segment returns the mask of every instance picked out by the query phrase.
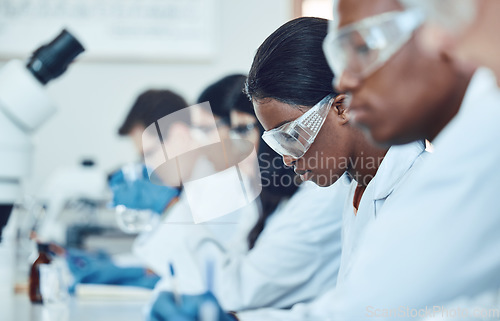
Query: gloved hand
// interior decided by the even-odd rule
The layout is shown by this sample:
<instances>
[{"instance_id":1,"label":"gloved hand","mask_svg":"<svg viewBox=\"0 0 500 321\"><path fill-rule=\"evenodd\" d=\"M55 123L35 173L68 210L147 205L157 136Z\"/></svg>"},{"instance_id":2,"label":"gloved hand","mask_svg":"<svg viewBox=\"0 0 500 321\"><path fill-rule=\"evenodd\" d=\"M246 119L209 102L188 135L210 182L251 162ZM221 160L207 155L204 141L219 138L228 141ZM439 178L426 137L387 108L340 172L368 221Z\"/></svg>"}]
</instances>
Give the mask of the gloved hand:
<instances>
[{"instance_id":1,"label":"gloved hand","mask_svg":"<svg viewBox=\"0 0 500 321\"><path fill-rule=\"evenodd\" d=\"M126 285L143 287L152 289L158 281L159 277L153 274L148 273L147 269L140 267L120 267L115 265L112 261L110 256L103 252L91 253L76 249L68 249L66 252L66 259L69 268L74 278L74 283L69 290L73 293L76 284L81 283L101 284Z\"/></svg>"},{"instance_id":2,"label":"gloved hand","mask_svg":"<svg viewBox=\"0 0 500 321\"><path fill-rule=\"evenodd\" d=\"M136 179L132 180L128 180L124 174L123 170L119 170L110 177L109 181L109 185L113 193L113 206L122 205L130 209L143 210L151 210L159 214L161 214L170 202L179 195L179 190L173 187L156 185L150 182L147 171L147 167L143 166L142 171Z\"/></svg>"},{"instance_id":3,"label":"gloved hand","mask_svg":"<svg viewBox=\"0 0 500 321\"><path fill-rule=\"evenodd\" d=\"M147 321L236 321L235 317L223 311L213 294L209 292L199 295L181 295L180 300L180 305L178 305L172 292L160 292L152 307Z\"/></svg>"}]
</instances>

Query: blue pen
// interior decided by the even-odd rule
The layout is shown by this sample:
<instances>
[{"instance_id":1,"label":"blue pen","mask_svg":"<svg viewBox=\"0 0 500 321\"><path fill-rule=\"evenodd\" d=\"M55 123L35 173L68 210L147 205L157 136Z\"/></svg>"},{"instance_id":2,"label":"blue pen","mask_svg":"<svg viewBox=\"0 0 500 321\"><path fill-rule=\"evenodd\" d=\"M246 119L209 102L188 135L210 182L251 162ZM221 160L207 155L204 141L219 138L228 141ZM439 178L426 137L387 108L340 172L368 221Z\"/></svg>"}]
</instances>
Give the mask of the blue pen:
<instances>
[{"instance_id":1,"label":"blue pen","mask_svg":"<svg viewBox=\"0 0 500 321\"><path fill-rule=\"evenodd\" d=\"M172 290L176 304L179 306L182 304L181 298L179 293L178 288L177 281L175 275L175 271L172 263L169 263L169 267L170 273L172 280Z\"/></svg>"},{"instance_id":2,"label":"blue pen","mask_svg":"<svg viewBox=\"0 0 500 321\"><path fill-rule=\"evenodd\" d=\"M207 292L209 292L213 293L214 273L214 264L212 260L207 260L206 265L206 286Z\"/></svg>"},{"instance_id":3,"label":"blue pen","mask_svg":"<svg viewBox=\"0 0 500 321\"><path fill-rule=\"evenodd\" d=\"M219 309L217 305L212 301L205 301L200 305L198 313L200 321L215 321L219 320ZM205 276L206 286L207 292L213 293L214 277L214 264L212 260L207 260L205 267L206 268L205 272L206 272Z\"/></svg>"}]
</instances>

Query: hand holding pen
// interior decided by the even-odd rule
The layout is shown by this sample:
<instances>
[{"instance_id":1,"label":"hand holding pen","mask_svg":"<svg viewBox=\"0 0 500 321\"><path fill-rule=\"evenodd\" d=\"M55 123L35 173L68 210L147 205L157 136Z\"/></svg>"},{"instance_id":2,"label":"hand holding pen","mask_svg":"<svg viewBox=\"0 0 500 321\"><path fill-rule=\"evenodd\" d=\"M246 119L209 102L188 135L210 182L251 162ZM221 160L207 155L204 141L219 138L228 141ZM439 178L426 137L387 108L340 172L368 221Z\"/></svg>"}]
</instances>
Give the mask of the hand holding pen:
<instances>
[{"instance_id":1,"label":"hand holding pen","mask_svg":"<svg viewBox=\"0 0 500 321\"><path fill-rule=\"evenodd\" d=\"M188 320L191 321L233 321L238 320L232 315L228 314L221 308L212 292L214 284L214 266L212 262L207 262L205 271L206 291L203 295L180 295L178 291L177 277L172 263L169 264L169 268L172 279L172 292L161 292L152 306L148 321Z\"/></svg>"}]
</instances>

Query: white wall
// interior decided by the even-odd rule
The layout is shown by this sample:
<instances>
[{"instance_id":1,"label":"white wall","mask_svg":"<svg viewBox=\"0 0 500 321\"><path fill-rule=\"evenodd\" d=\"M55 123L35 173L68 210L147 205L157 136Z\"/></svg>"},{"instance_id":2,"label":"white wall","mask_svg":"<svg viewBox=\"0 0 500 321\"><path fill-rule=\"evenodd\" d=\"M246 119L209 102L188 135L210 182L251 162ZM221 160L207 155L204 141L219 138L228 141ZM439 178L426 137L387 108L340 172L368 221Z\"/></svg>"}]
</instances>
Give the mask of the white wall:
<instances>
[{"instance_id":1,"label":"white wall","mask_svg":"<svg viewBox=\"0 0 500 321\"><path fill-rule=\"evenodd\" d=\"M238 72L247 73L256 49L265 38L278 27L292 17L292 0L220 0L220 9L218 31L218 54L212 61L205 63L103 63L77 62L61 77L48 84L48 90L60 111L34 135L35 151L33 173L26 187L27 193L35 193L41 185L56 168L76 165L83 158L89 157L95 159L100 167L106 170L111 170L126 162L137 159L132 144L125 138L118 137L117 130L137 95L143 90L151 87L173 89L183 95L190 103L194 102L198 94L211 82L229 73Z\"/></svg>"}]
</instances>

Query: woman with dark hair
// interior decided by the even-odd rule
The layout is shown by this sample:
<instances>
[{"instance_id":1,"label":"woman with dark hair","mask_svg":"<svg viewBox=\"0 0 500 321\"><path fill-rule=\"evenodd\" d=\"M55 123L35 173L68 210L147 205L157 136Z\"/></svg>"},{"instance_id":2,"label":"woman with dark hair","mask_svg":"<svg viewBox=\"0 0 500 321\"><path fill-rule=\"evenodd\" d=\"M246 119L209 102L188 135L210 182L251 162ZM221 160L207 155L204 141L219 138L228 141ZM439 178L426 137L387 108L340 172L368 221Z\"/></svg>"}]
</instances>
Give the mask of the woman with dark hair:
<instances>
[{"instance_id":1,"label":"woman with dark hair","mask_svg":"<svg viewBox=\"0 0 500 321\"><path fill-rule=\"evenodd\" d=\"M333 75L327 65L325 57L320 48L327 31L327 22L318 18L299 18L284 25L268 38L257 51L247 82L246 91L253 104L258 118L265 130L263 138L269 146L281 155L285 164L294 168L295 172L304 180L312 181L321 187L335 183L343 175L347 174L351 181L351 190L344 209L342 233L342 254L337 286L341 286L355 263L358 242L365 230L380 214L386 200L396 193L415 164L421 161L425 152L425 145L423 141L387 148L372 145L361 130L349 122L347 97L332 90ZM307 309L297 308L297 314L321 319L330 315L330 305L338 294L333 291L319 299ZM243 320L257 317L249 313ZM323 29L322 33L313 32L319 28ZM285 54L292 51L293 55L289 57Z\"/></svg>"},{"instance_id":2,"label":"woman with dark hair","mask_svg":"<svg viewBox=\"0 0 500 321\"><path fill-rule=\"evenodd\" d=\"M341 265L337 282L339 286L347 276L353 262L358 240L367 225L374 221L383 204L395 191L415 162L424 153L424 144L420 142L388 149L373 146L365 137L362 131L350 124L345 95L339 94L332 90L333 75L329 68L322 50L322 44L327 32L328 20L307 17L293 20L283 25L266 39L257 51L251 68L246 86L246 91L253 104L257 117L265 130L261 138L282 157L284 163L295 170L304 181L311 181L320 186L343 186L346 181L350 181L350 191L343 208ZM334 284L329 292L309 305L299 305L290 312L284 312L269 310L238 313L239 320L289 320L298 315L300 320L325 320L331 317L329 309L339 298L331 299L330 294L336 290ZM190 320L195 320L200 316L192 311L205 300L216 302L211 295L185 297L186 304L192 304L189 313L181 308L173 308L167 293L156 302L164 310L169 309L168 315L191 315ZM304 219L302 224L309 224L313 222L314 208L307 212L311 220ZM329 198L337 198L333 190ZM218 320L227 320L225 313ZM307 270L310 265L303 265L302 269ZM280 232L276 231L276 238L280 238ZM327 215L336 215L333 210ZM329 260L337 260L332 255ZM306 197L299 201L307 202Z\"/></svg>"},{"instance_id":3,"label":"woman with dark hair","mask_svg":"<svg viewBox=\"0 0 500 321\"><path fill-rule=\"evenodd\" d=\"M321 186L330 186L347 171L362 187L366 187L375 174L379 164L386 153L386 149L374 147L365 137L362 131L350 125L344 102L345 95L335 93L332 88L333 75L327 64L320 46L327 32L327 21L319 18L299 18L288 23L281 27L266 40L257 51L246 85L246 91L255 108L257 116L265 129L264 140L282 156L286 165L292 167L305 180L310 180ZM307 128L309 121L316 121L315 128ZM364 166L363 160L372 160L371 166ZM301 127L295 127L294 120L303 120L296 124ZM310 131L306 133L301 132L302 128Z\"/></svg>"}]
</instances>

